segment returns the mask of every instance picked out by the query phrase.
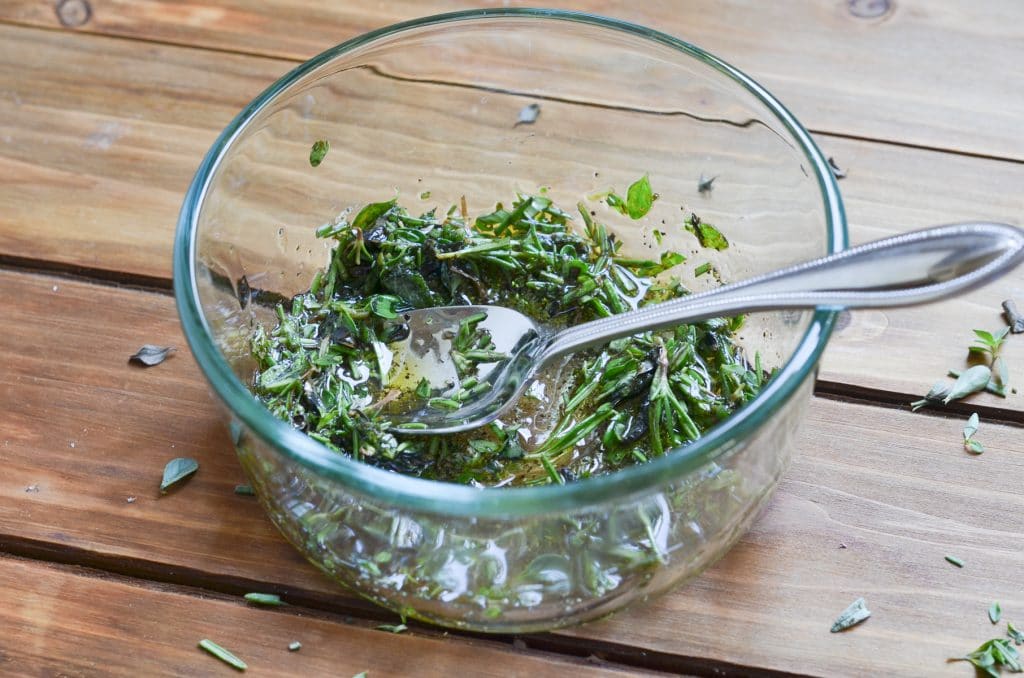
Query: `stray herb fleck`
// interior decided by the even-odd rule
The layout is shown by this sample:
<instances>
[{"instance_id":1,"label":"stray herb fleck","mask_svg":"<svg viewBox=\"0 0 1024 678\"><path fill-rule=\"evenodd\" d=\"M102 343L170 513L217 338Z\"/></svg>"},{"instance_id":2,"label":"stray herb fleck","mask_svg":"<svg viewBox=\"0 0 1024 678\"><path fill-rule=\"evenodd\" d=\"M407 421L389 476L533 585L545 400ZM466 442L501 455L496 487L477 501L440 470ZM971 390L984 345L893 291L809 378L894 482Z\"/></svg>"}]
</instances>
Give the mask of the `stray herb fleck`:
<instances>
[{"instance_id":1,"label":"stray herb fleck","mask_svg":"<svg viewBox=\"0 0 1024 678\"><path fill-rule=\"evenodd\" d=\"M717 175L707 178L702 173L698 183L698 192L701 194L710 194L713 189L713 182L717 179Z\"/></svg>"},{"instance_id":2,"label":"stray herb fleck","mask_svg":"<svg viewBox=\"0 0 1024 678\"><path fill-rule=\"evenodd\" d=\"M829 156L827 161L830 168L833 174L837 180L844 179L847 175L847 171L840 168L836 162L833 157Z\"/></svg>"},{"instance_id":3,"label":"stray herb fleck","mask_svg":"<svg viewBox=\"0 0 1024 678\"><path fill-rule=\"evenodd\" d=\"M382 624L377 626L376 625L376 629L393 633L398 634L404 632L408 628L406 624L399 624L395 625L389 624Z\"/></svg>"},{"instance_id":4,"label":"stray herb fleck","mask_svg":"<svg viewBox=\"0 0 1024 678\"><path fill-rule=\"evenodd\" d=\"M519 115L514 127L516 127L522 124L525 125L533 124L539 116L541 108L539 103L531 103L520 110Z\"/></svg>"},{"instance_id":5,"label":"stray herb fleck","mask_svg":"<svg viewBox=\"0 0 1024 678\"><path fill-rule=\"evenodd\" d=\"M1002 613L1000 603L997 601L992 603L988 611L988 616L992 624L998 623L1001 617Z\"/></svg>"},{"instance_id":6,"label":"stray herb fleck","mask_svg":"<svg viewBox=\"0 0 1024 678\"><path fill-rule=\"evenodd\" d=\"M255 496L254 490L251 485L243 484L235 485L234 492L236 495L249 496Z\"/></svg>"},{"instance_id":7,"label":"stray herb fleck","mask_svg":"<svg viewBox=\"0 0 1024 678\"><path fill-rule=\"evenodd\" d=\"M330 149L330 144L328 140L317 140L312 146L309 158L309 162L312 167L318 167L322 162Z\"/></svg>"},{"instance_id":8,"label":"stray herb fleck","mask_svg":"<svg viewBox=\"0 0 1024 678\"><path fill-rule=\"evenodd\" d=\"M985 642L974 651L963 657L955 658L956 661L968 661L978 669L995 678L1000 676L999 670L1003 665L1013 672L1021 672L1021 667L1019 653L1009 640L1002 638L997 638Z\"/></svg>"},{"instance_id":9,"label":"stray herb fleck","mask_svg":"<svg viewBox=\"0 0 1024 678\"><path fill-rule=\"evenodd\" d=\"M960 558L949 555L945 555L945 560L959 568L964 568L964 562Z\"/></svg>"},{"instance_id":10,"label":"stray herb fleck","mask_svg":"<svg viewBox=\"0 0 1024 678\"><path fill-rule=\"evenodd\" d=\"M165 347L146 344L141 347L138 351L129 358L129 362L147 367L158 365L164 361L171 353L175 351L175 347Z\"/></svg>"},{"instance_id":11,"label":"stray herb fleck","mask_svg":"<svg viewBox=\"0 0 1024 678\"><path fill-rule=\"evenodd\" d=\"M254 604L264 606L280 606L285 604L278 595L272 594L253 592L244 595L245 600Z\"/></svg>"},{"instance_id":12,"label":"stray herb fleck","mask_svg":"<svg viewBox=\"0 0 1024 678\"><path fill-rule=\"evenodd\" d=\"M1024 644L1024 634L1013 625L1013 623L1008 621L1007 624L1007 635L1014 641L1016 645Z\"/></svg>"},{"instance_id":13,"label":"stray herb fleck","mask_svg":"<svg viewBox=\"0 0 1024 678\"><path fill-rule=\"evenodd\" d=\"M235 655L216 643L207 639L202 639L198 645L207 652L236 669L244 672L247 668L247 664Z\"/></svg>"},{"instance_id":14,"label":"stray herb fleck","mask_svg":"<svg viewBox=\"0 0 1024 678\"><path fill-rule=\"evenodd\" d=\"M189 458L175 458L166 464L163 474L162 481L160 487L161 492L165 492L171 486L189 477L197 471L199 467L198 463L195 459Z\"/></svg>"},{"instance_id":15,"label":"stray herb fleck","mask_svg":"<svg viewBox=\"0 0 1024 678\"><path fill-rule=\"evenodd\" d=\"M302 648L301 642L297 641L292 641L288 646L288 652L296 652Z\"/></svg>"},{"instance_id":16,"label":"stray herb fleck","mask_svg":"<svg viewBox=\"0 0 1024 678\"><path fill-rule=\"evenodd\" d=\"M858 598L838 617L831 627L831 632L835 633L843 631L866 620L871 614L867 608L864 598Z\"/></svg>"}]
</instances>

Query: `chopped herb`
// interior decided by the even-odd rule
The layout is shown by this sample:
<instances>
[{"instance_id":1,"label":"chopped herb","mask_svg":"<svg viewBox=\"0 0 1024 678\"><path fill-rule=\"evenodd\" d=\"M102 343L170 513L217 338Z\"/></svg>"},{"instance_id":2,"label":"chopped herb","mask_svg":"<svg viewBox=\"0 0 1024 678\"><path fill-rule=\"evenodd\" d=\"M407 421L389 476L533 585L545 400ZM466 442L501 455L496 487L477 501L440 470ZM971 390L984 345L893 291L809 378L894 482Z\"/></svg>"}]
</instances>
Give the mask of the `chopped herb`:
<instances>
[{"instance_id":1,"label":"chopped herb","mask_svg":"<svg viewBox=\"0 0 1024 678\"><path fill-rule=\"evenodd\" d=\"M964 562L959 558L950 555L946 555L945 560L959 568L964 568Z\"/></svg>"},{"instance_id":2,"label":"chopped herb","mask_svg":"<svg viewBox=\"0 0 1024 678\"><path fill-rule=\"evenodd\" d=\"M1007 624L1007 635L1013 640L1016 645L1024 644L1024 634L1013 625L1013 623L1008 621Z\"/></svg>"},{"instance_id":3,"label":"chopped herb","mask_svg":"<svg viewBox=\"0 0 1024 678\"><path fill-rule=\"evenodd\" d=\"M531 103L521 109L514 127L524 124L528 125L534 123L539 116L541 109L540 103Z\"/></svg>"},{"instance_id":4,"label":"chopped herb","mask_svg":"<svg viewBox=\"0 0 1024 678\"><path fill-rule=\"evenodd\" d=\"M714 226L702 220L695 214L691 213L689 220L684 225L685 229L696 236L701 246L707 248L712 248L719 251L727 249L729 244L724 235Z\"/></svg>"},{"instance_id":5,"label":"chopped herb","mask_svg":"<svg viewBox=\"0 0 1024 678\"><path fill-rule=\"evenodd\" d=\"M713 182L717 179L717 175L707 178L702 173L698 183L698 192L701 194L710 193L713 189Z\"/></svg>"},{"instance_id":6,"label":"chopped herb","mask_svg":"<svg viewBox=\"0 0 1024 678\"><path fill-rule=\"evenodd\" d=\"M225 663L240 671L245 671L247 668L247 664L235 655L216 643L207 639L203 639L198 643L199 647Z\"/></svg>"},{"instance_id":7,"label":"chopped herb","mask_svg":"<svg viewBox=\"0 0 1024 678\"><path fill-rule=\"evenodd\" d=\"M317 140L312 146L309 158L309 162L312 167L318 167L322 162L330 149L330 143L326 140Z\"/></svg>"},{"instance_id":8,"label":"chopped herb","mask_svg":"<svg viewBox=\"0 0 1024 678\"><path fill-rule=\"evenodd\" d=\"M396 312L395 308L403 303L399 297L377 294L369 298L369 309L377 316L387 319L394 319L398 317L398 313Z\"/></svg>"},{"instance_id":9,"label":"chopped herb","mask_svg":"<svg viewBox=\"0 0 1024 678\"><path fill-rule=\"evenodd\" d=\"M998 623L1001 617L1002 613L1001 607L998 601L992 603L988 611L988 616L992 624Z\"/></svg>"},{"instance_id":10,"label":"chopped herb","mask_svg":"<svg viewBox=\"0 0 1024 678\"><path fill-rule=\"evenodd\" d=\"M236 495L251 496L255 496L255 492L251 485L244 484L235 485L234 492Z\"/></svg>"},{"instance_id":11,"label":"chopped herb","mask_svg":"<svg viewBox=\"0 0 1024 678\"><path fill-rule=\"evenodd\" d=\"M843 631L866 620L871 614L867 608L864 598L859 598L849 605L836 620L831 627L831 632L835 633Z\"/></svg>"},{"instance_id":12,"label":"chopped herb","mask_svg":"<svg viewBox=\"0 0 1024 678\"><path fill-rule=\"evenodd\" d=\"M983 444L973 438L965 441L964 446L967 451L976 454L982 454L985 450Z\"/></svg>"},{"instance_id":13,"label":"chopped herb","mask_svg":"<svg viewBox=\"0 0 1024 678\"><path fill-rule=\"evenodd\" d=\"M951 401L960 399L984 389L988 383L991 377L991 371L989 367L984 365L977 365L969 368L961 374L942 400L943 404L947 404Z\"/></svg>"},{"instance_id":14,"label":"chopped herb","mask_svg":"<svg viewBox=\"0 0 1024 678\"><path fill-rule=\"evenodd\" d=\"M145 344L138 351L129 358L129 362L148 367L158 365L165 361L170 354L176 350L174 347L167 346L167 347Z\"/></svg>"},{"instance_id":15,"label":"chopped herb","mask_svg":"<svg viewBox=\"0 0 1024 678\"><path fill-rule=\"evenodd\" d=\"M419 194L419 198L422 200L426 200L430 198L431 196L431 192L429 191L424 191Z\"/></svg>"},{"instance_id":16,"label":"chopped herb","mask_svg":"<svg viewBox=\"0 0 1024 678\"><path fill-rule=\"evenodd\" d=\"M968 661L978 669L990 676L998 678L1000 674L999 669L1004 666L1013 672L1021 672L1021 667L1019 653L1009 640L1002 638L997 638L985 642L974 651L963 657L956 658L956 660Z\"/></svg>"},{"instance_id":17,"label":"chopped herb","mask_svg":"<svg viewBox=\"0 0 1024 678\"><path fill-rule=\"evenodd\" d=\"M406 631L408 627L404 624L390 625L392 624L383 624L376 626L376 629L385 631L397 634Z\"/></svg>"},{"instance_id":18,"label":"chopped herb","mask_svg":"<svg viewBox=\"0 0 1024 678\"><path fill-rule=\"evenodd\" d=\"M288 644L288 652L294 652L299 651L302 647L302 643L298 641L294 641Z\"/></svg>"},{"instance_id":19,"label":"chopped herb","mask_svg":"<svg viewBox=\"0 0 1024 678\"><path fill-rule=\"evenodd\" d=\"M359 673L352 676L352 678L368 678L368 673L367 671L363 671Z\"/></svg>"},{"instance_id":20,"label":"chopped herb","mask_svg":"<svg viewBox=\"0 0 1024 678\"><path fill-rule=\"evenodd\" d=\"M963 436L965 441L970 439L978 430L980 421L978 413L972 413L963 429Z\"/></svg>"},{"instance_id":21,"label":"chopped herb","mask_svg":"<svg viewBox=\"0 0 1024 678\"><path fill-rule=\"evenodd\" d=\"M1004 310L1004 315L1010 328L1010 331L1015 334L1020 333L1024 333L1024 316L1018 310L1013 300L1008 299L1002 302L1002 306Z\"/></svg>"},{"instance_id":22,"label":"chopped herb","mask_svg":"<svg viewBox=\"0 0 1024 678\"><path fill-rule=\"evenodd\" d=\"M199 467L198 463L195 459L189 458L175 458L166 464L163 474L162 481L160 487L161 492L165 492L170 487L189 477L197 471Z\"/></svg>"},{"instance_id":23,"label":"chopped herb","mask_svg":"<svg viewBox=\"0 0 1024 678\"><path fill-rule=\"evenodd\" d=\"M28 486L23 490L27 493L37 493L39 492L39 488L38 484L32 484Z\"/></svg>"},{"instance_id":24,"label":"chopped herb","mask_svg":"<svg viewBox=\"0 0 1024 678\"><path fill-rule=\"evenodd\" d=\"M699 277L710 272L712 269L712 264L709 262L705 262L701 264L694 269L694 276Z\"/></svg>"},{"instance_id":25,"label":"chopped herb","mask_svg":"<svg viewBox=\"0 0 1024 678\"><path fill-rule=\"evenodd\" d=\"M284 605L284 603L277 594L271 594L254 592L245 594L244 597L246 601L262 606L279 606Z\"/></svg>"},{"instance_id":26,"label":"chopped herb","mask_svg":"<svg viewBox=\"0 0 1024 678\"><path fill-rule=\"evenodd\" d=\"M652 230L652 234L657 244L660 245L662 244L665 233L663 231L656 229Z\"/></svg>"},{"instance_id":27,"label":"chopped herb","mask_svg":"<svg viewBox=\"0 0 1024 678\"><path fill-rule=\"evenodd\" d=\"M837 163L833 157L829 156L827 160L829 166L833 174L837 180L845 178L847 176L847 172L839 167Z\"/></svg>"},{"instance_id":28,"label":"chopped herb","mask_svg":"<svg viewBox=\"0 0 1024 678\"><path fill-rule=\"evenodd\" d=\"M638 220L647 214L651 208L655 198L649 180L647 174L629 186L625 200L614 192L607 194L606 201L609 206L634 220Z\"/></svg>"}]
</instances>

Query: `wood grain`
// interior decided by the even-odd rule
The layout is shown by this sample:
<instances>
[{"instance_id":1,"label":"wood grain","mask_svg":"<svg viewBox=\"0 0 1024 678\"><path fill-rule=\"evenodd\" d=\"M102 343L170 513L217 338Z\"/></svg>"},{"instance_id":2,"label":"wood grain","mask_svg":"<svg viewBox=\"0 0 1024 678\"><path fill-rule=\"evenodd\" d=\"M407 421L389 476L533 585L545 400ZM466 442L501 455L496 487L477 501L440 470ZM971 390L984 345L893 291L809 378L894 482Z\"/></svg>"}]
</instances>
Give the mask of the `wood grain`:
<instances>
[{"instance_id":1,"label":"wood grain","mask_svg":"<svg viewBox=\"0 0 1024 678\"><path fill-rule=\"evenodd\" d=\"M637 672L601 668L584 662L519 651L490 642L448 639L414 633L393 634L359 625L303 615L300 610L258 610L237 598L209 597L184 590L119 578L99 577L87 571L0 556L0 583L10 599L0 612L5 637L0 643L0 668L5 676L54 675L82 677L119 675L172 676L229 676L234 671L196 646L205 637L231 651L248 665L245 676L351 676L366 670L369 676L449 676L471 667L475 676L627 676ZM287 646L294 641L302 642L301 650L290 652Z\"/></svg>"},{"instance_id":2,"label":"wood grain","mask_svg":"<svg viewBox=\"0 0 1024 678\"><path fill-rule=\"evenodd\" d=\"M0 7L0 18L6 21L123 36L303 60L345 39L395 22L436 13L480 6L550 6L598 13L646 25L700 45L750 73L783 100L809 128L817 131L1024 160L1024 138L1019 133L1019 120L1024 114L1024 71L1011 65L1024 53L1024 37L1017 0L988 0L972 3L937 3L918 0L873 3L826 0L759 3L746 0L708 0L629 2L625 0L580 0L568 2L434 0L426 3L409 0L376 4L306 0L273 0L257 3L235 0L185 4L171 0L71 0L63 16L49 0L9 0ZM89 18L73 9L83 4L92 7ZM886 11L874 17L876 6Z\"/></svg>"},{"instance_id":3,"label":"wood grain","mask_svg":"<svg viewBox=\"0 0 1024 678\"><path fill-rule=\"evenodd\" d=\"M812 404L795 461L769 509L736 549L697 581L641 607L542 641L636 648L675 659L678 666L692 666L695 657L708 664L822 675L963 675L964 666L944 664L996 633L984 615L990 601L999 599L1009 620L1024 618L1024 597L1017 577L1024 560L1019 544L1024 532L1024 444L1019 428L983 422L977 437L989 448L980 458L965 454L960 443L963 421L816 398ZM306 564L277 536L252 500L231 493L241 475L208 394L177 330L171 300L165 296L22 273L0 272L0 311L8 322L0 343L0 404L5 424L0 442L6 477L0 485L0 545L19 551L40 543L55 553L66 549L78 561L134 570L160 579L234 591L256 585L331 609L348 609L352 601ZM161 468L169 458L187 454L200 460L200 472L177 492L162 496L156 491ZM841 636L827 633L833 618L857 596L865 596L875 616L863 625ZM127 366L127 355L144 343L172 343L183 349L164 364L147 370ZM942 559L949 553L968 564L960 571ZM61 332L53 332L54 317L61 318Z\"/></svg>"}]
</instances>

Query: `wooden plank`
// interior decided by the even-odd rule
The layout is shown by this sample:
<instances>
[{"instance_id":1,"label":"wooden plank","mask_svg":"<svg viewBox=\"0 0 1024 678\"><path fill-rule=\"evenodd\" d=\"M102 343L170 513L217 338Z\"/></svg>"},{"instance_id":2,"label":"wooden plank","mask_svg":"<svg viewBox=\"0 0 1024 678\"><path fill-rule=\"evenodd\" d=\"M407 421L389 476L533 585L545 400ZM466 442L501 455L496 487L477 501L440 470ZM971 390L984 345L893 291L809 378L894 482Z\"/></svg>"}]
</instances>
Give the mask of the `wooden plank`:
<instances>
[{"instance_id":1,"label":"wooden plank","mask_svg":"<svg viewBox=\"0 0 1024 678\"><path fill-rule=\"evenodd\" d=\"M5 630L0 659L4 676L52 675L73 676L143 675L150 676L228 676L232 670L196 646L205 637L230 650L248 665L245 676L350 676L366 670L369 676L450 676L471 667L475 676L564 676L623 676L637 673L519 651L494 643L411 633L392 634L359 625L303 615L302 610L273 611L257 609L237 599L207 596L132 579L99 577L89 571L0 556L0 583L10 599L0 610L0 622ZM302 643L301 650L290 652L287 646L294 641Z\"/></svg>"},{"instance_id":2,"label":"wooden plank","mask_svg":"<svg viewBox=\"0 0 1024 678\"><path fill-rule=\"evenodd\" d=\"M170 244L180 199L200 156L219 129L244 102L285 67L282 62L100 38L0 26L0 91L9 92L0 105L0 225L0 253L58 264L103 269L115 277L126 274L166 281L170 275ZM852 225L852 240L861 242L932 224L977 218L1021 223L1024 213L1018 193L1024 182L1024 165L826 137L819 141L850 173L842 184ZM999 302L1014 296L1024 305L1024 270L1017 273L959 300L921 309L859 312L837 333L824 362L822 376L841 390L845 386L907 395L923 393L950 368L962 366L971 328L994 329L1000 325ZM1012 380L1024 377L1023 342L1010 341L1007 348ZM738 187L725 177L710 198L699 203L702 210L729 200ZM985 406L1024 411L1020 398L981 397ZM45 67L43 63L67 63L65 72ZM385 176L387 168L379 165L372 176Z\"/></svg>"},{"instance_id":3,"label":"wooden plank","mask_svg":"<svg viewBox=\"0 0 1024 678\"><path fill-rule=\"evenodd\" d=\"M1024 619L1024 597L1019 584L1024 503L1024 441L1019 428L983 422L978 437L989 449L980 458L965 454L960 443L963 421L816 398L812 404L794 463L769 509L737 548L701 578L644 606L544 641L636 648L678 660L820 675L960 675L964 667L944 664L998 632L984 617L989 602L999 599L1009 620ZM124 359L144 341L182 345L169 297L21 273L0 272L0 310L7 328L0 341L0 405L5 424L0 441L6 481L0 486L0 544L17 550L44 543L55 553L73 549L75 559L159 574L161 579L233 590L255 583L329 608L351 604L276 536L252 500L231 493L241 475L194 363L184 349L159 367L144 370L127 367ZM199 459L201 470L181 491L161 497L156 486L164 462L183 453ZM862 626L838 637L827 632L833 618L856 596L866 596L874 616ZM942 559L949 553L968 564L960 571Z\"/></svg>"},{"instance_id":4,"label":"wooden plank","mask_svg":"<svg viewBox=\"0 0 1024 678\"><path fill-rule=\"evenodd\" d=\"M698 44L747 71L780 97L812 130L1024 160L1024 138L1019 133L1019 120L1024 114L1024 71L1006 66L1011 56L1024 54L1024 39L1016 0L988 0L972 3L937 3L921 0L867 2L797 1L765 3L709 0L629 2L625 0L579 0L568 2L437 0L427 3L404 0L373 6L351 2L321 3L314 0L224 1L185 4L172 0L71 0L59 3L42 0L10 0L0 7L0 19L37 26L54 27L303 60L345 39L394 22L441 12L480 6L552 6L604 14L655 28Z\"/></svg>"}]
</instances>

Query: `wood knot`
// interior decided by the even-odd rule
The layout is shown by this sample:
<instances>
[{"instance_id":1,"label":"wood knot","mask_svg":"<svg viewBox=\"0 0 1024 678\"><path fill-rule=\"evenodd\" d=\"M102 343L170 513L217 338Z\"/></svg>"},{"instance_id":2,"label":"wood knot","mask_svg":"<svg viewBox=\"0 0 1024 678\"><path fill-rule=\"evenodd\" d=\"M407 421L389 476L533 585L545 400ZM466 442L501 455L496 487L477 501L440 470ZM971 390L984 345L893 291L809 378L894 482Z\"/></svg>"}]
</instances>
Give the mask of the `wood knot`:
<instances>
[{"instance_id":1,"label":"wood knot","mask_svg":"<svg viewBox=\"0 0 1024 678\"><path fill-rule=\"evenodd\" d=\"M58 0L55 6L55 12L58 19L63 26L73 28L81 27L89 21L92 15L92 10L88 0Z\"/></svg>"},{"instance_id":2,"label":"wood knot","mask_svg":"<svg viewBox=\"0 0 1024 678\"><path fill-rule=\"evenodd\" d=\"M893 0L847 0L847 8L850 14L857 18L866 19L876 19L884 16L892 11L894 6Z\"/></svg>"}]
</instances>

